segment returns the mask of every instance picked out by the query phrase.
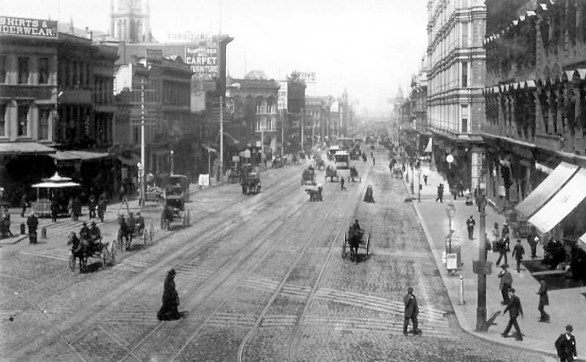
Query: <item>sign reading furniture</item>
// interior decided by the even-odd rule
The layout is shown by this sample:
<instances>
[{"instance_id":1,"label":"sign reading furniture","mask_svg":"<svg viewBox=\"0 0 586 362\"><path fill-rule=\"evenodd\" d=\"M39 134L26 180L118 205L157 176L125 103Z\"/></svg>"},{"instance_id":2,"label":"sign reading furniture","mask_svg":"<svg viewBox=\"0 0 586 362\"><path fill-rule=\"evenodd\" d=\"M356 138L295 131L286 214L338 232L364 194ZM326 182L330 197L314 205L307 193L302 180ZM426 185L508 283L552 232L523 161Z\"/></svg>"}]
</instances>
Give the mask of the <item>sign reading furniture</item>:
<instances>
[{"instance_id":1,"label":"sign reading furniture","mask_svg":"<svg viewBox=\"0 0 586 362\"><path fill-rule=\"evenodd\" d=\"M55 20L48 20L12 17L0 16L0 35L7 35L26 36L48 38L58 38L58 33L57 26L58 22Z\"/></svg>"}]
</instances>

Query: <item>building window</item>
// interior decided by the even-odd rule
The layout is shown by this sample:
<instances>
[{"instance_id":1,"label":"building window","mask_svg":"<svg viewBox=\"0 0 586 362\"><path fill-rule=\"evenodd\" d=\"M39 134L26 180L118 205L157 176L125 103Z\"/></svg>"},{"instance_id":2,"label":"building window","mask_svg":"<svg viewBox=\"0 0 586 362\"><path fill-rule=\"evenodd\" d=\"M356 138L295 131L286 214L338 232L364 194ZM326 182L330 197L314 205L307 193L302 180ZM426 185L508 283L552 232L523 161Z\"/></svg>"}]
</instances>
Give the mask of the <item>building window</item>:
<instances>
[{"instance_id":1,"label":"building window","mask_svg":"<svg viewBox=\"0 0 586 362\"><path fill-rule=\"evenodd\" d=\"M38 77L38 84L48 84L49 82L49 58L39 58Z\"/></svg>"},{"instance_id":2,"label":"building window","mask_svg":"<svg viewBox=\"0 0 586 362\"><path fill-rule=\"evenodd\" d=\"M29 72L29 58L27 57L19 57L18 60L18 84L28 84Z\"/></svg>"},{"instance_id":3,"label":"building window","mask_svg":"<svg viewBox=\"0 0 586 362\"><path fill-rule=\"evenodd\" d=\"M0 137L7 137L8 133L6 127L7 127L6 116L7 107L6 104L0 104Z\"/></svg>"},{"instance_id":4,"label":"building window","mask_svg":"<svg viewBox=\"0 0 586 362\"><path fill-rule=\"evenodd\" d=\"M468 128L469 112L468 105L461 105L461 133L468 133Z\"/></svg>"},{"instance_id":5,"label":"building window","mask_svg":"<svg viewBox=\"0 0 586 362\"><path fill-rule=\"evenodd\" d=\"M18 105L18 115L17 136L20 137L25 137L29 135L28 129L29 127L29 112L30 108L28 103L23 105Z\"/></svg>"},{"instance_id":6,"label":"building window","mask_svg":"<svg viewBox=\"0 0 586 362\"><path fill-rule=\"evenodd\" d=\"M40 140L48 140L49 138L49 122L50 112L51 114L50 108L39 108L38 127L38 133L37 138Z\"/></svg>"},{"instance_id":7,"label":"building window","mask_svg":"<svg viewBox=\"0 0 586 362\"><path fill-rule=\"evenodd\" d=\"M6 64L6 56L4 55L0 55L0 84L6 83L6 77L7 73Z\"/></svg>"},{"instance_id":8,"label":"building window","mask_svg":"<svg viewBox=\"0 0 586 362\"><path fill-rule=\"evenodd\" d=\"M133 129L133 143L136 144L140 144L141 140L140 139L140 127L134 126Z\"/></svg>"},{"instance_id":9,"label":"building window","mask_svg":"<svg viewBox=\"0 0 586 362\"><path fill-rule=\"evenodd\" d=\"M462 25L462 47L468 47L469 22L464 22L460 25Z\"/></svg>"},{"instance_id":10,"label":"building window","mask_svg":"<svg viewBox=\"0 0 586 362\"><path fill-rule=\"evenodd\" d=\"M462 62L462 87L466 88L467 86L468 88L468 62Z\"/></svg>"}]
</instances>

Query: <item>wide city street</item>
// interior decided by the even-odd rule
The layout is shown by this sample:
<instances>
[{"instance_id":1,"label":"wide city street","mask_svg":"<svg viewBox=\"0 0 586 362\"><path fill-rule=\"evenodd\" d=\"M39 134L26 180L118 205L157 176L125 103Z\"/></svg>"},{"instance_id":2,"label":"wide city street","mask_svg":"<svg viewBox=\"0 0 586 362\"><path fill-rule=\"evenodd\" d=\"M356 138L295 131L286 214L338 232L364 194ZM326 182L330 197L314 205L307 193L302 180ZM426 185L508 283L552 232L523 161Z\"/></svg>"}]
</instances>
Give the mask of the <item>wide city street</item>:
<instances>
[{"instance_id":1,"label":"wide city street","mask_svg":"<svg viewBox=\"0 0 586 362\"><path fill-rule=\"evenodd\" d=\"M262 192L256 195L244 195L239 184L226 184L195 192L187 206L190 211L190 226L164 231L159 226L160 204L150 203L140 211L155 228L154 240L145 244L135 240L128 251L118 250L114 266L103 266L99 259L90 259L88 271L81 274L77 266L73 272L68 268L69 248L66 243L68 233L78 230L87 213L77 222L62 219L49 229L49 236L37 245L29 244L27 239L0 247L0 361L390 361L543 361L539 355L481 340L462 331L458 324L413 205L403 201L409 196L403 180L391 177L386 154L378 149L373 153L378 163L351 161L361 176L354 182L346 182L347 190L341 190L340 182L325 180L325 171L317 171L317 184L323 186L323 202L310 202L305 189L317 186L300 184L301 174L309 162L261 172ZM180 299L179 310L187 313L181 320L160 322L157 318L166 274L172 267L178 272L175 280ZM364 240L370 239L368 250L360 248L358 264L342 256L345 233L356 218L366 232ZM419 301L421 335L402 335L404 297L410 285ZM126 211L116 204L109 206L109 216L100 226L107 242L114 240L116 231L115 213ZM373 187L375 203L362 202L368 184Z\"/></svg>"}]
</instances>

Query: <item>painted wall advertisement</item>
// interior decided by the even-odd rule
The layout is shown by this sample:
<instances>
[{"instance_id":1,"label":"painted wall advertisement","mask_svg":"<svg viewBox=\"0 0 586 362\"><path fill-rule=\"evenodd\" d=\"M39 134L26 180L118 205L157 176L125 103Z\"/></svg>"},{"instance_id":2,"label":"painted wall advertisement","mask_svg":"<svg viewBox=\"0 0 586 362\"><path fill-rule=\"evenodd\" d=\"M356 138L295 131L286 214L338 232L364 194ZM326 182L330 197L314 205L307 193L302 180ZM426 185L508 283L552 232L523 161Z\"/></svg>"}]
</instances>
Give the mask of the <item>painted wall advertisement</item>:
<instances>
[{"instance_id":1,"label":"painted wall advertisement","mask_svg":"<svg viewBox=\"0 0 586 362\"><path fill-rule=\"evenodd\" d=\"M219 63L218 44L214 41L205 41L198 44L190 44L185 47L185 61L187 65L189 65L194 73L193 77L198 79L207 80L218 78L219 68Z\"/></svg>"},{"instance_id":2,"label":"painted wall advertisement","mask_svg":"<svg viewBox=\"0 0 586 362\"><path fill-rule=\"evenodd\" d=\"M0 16L0 35L7 35L26 36L46 38L58 38L58 30L57 26L58 22L55 20L48 20Z\"/></svg>"},{"instance_id":3,"label":"painted wall advertisement","mask_svg":"<svg viewBox=\"0 0 586 362\"><path fill-rule=\"evenodd\" d=\"M278 91L278 110L281 111L286 111L288 106L288 99L287 101L288 95L288 83L285 81L280 81L279 84L280 87Z\"/></svg>"}]
</instances>

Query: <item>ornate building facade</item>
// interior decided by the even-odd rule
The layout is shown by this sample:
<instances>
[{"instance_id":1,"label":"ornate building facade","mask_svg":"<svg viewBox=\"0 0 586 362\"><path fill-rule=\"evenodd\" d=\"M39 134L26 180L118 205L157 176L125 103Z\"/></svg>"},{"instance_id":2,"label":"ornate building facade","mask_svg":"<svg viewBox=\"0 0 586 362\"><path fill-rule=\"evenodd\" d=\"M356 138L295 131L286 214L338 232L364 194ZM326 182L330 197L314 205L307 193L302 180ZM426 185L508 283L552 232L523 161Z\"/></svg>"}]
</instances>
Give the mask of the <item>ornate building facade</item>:
<instances>
[{"instance_id":1,"label":"ornate building facade","mask_svg":"<svg viewBox=\"0 0 586 362\"><path fill-rule=\"evenodd\" d=\"M445 174L448 182L453 190L456 183L462 182L465 189L473 189L478 185L481 166L480 131L485 115L483 91L484 87L485 53L483 46L486 12L484 0L428 0L428 40L427 59L428 63L427 84L427 113L429 128L433 135L433 156L439 171ZM453 155L453 162L448 164L447 155Z\"/></svg>"}]
</instances>

